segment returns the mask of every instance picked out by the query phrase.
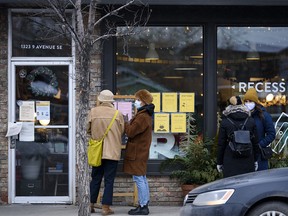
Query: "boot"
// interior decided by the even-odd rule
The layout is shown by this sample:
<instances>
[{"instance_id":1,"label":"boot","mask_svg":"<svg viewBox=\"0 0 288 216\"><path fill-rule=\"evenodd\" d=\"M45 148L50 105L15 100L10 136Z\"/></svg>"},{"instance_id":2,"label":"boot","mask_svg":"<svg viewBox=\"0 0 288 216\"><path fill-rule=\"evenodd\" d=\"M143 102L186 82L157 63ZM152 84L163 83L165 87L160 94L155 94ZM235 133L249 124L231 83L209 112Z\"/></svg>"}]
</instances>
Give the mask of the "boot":
<instances>
[{"instance_id":1,"label":"boot","mask_svg":"<svg viewBox=\"0 0 288 216\"><path fill-rule=\"evenodd\" d=\"M145 205L142 207L140 205L136 208L135 209L131 209L128 213L130 215L147 215L149 214L149 210L148 205L149 204Z\"/></svg>"},{"instance_id":2,"label":"boot","mask_svg":"<svg viewBox=\"0 0 288 216\"><path fill-rule=\"evenodd\" d=\"M108 205L104 205L103 203L102 208L102 215L109 215L114 214L114 211L110 209L110 206Z\"/></svg>"},{"instance_id":3,"label":"boot","mask_svg":"<svg viewBox=\"0 0 288 216\"><path fill-rule=\"evenodd\" d=\"M90 211L91 213L95 213L94 204L95 203L90 203Z\"/></svg>"}]
</instances>

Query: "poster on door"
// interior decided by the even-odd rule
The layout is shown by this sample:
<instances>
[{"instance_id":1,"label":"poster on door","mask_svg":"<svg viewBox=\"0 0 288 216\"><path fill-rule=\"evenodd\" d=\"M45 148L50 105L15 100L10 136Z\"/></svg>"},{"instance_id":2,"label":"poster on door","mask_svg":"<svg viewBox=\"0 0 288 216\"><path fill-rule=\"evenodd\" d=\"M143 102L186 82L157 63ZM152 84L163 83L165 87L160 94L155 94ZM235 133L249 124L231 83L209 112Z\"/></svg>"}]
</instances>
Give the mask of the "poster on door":
<instances>
[{"instance_id":1,"label":"poster on door","mask_svg":"<svg viewBox=\"0 0 288 216\"><path fill-rule=\"evenodd\" d=\"M36 119L39 120L50 120L50 101L36 101Z\"/></svg>"}]
</instances>

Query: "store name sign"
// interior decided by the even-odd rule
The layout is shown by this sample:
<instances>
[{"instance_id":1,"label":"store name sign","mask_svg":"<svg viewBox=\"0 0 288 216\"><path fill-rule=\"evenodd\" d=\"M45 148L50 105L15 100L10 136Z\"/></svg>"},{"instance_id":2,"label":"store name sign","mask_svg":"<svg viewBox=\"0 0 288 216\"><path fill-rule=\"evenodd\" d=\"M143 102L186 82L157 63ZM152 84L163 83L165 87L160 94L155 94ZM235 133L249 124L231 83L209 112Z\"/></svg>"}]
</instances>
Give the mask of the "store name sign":
<instances>
[{"instance_id":1,"label":"store name sign","mask_svg":"<svg viewBox=\"0 0 288 216\"><path fill-rule=\"evenodd\" d=\"M285 82L256 82L258 83L250 82L239 82L239 92L245 92L250 88L255 88L257 92L273 93L278 92L282 93L286 91L286 89ZM235 89L235 85L231 87Z\"/></svg>"}]
</instances>

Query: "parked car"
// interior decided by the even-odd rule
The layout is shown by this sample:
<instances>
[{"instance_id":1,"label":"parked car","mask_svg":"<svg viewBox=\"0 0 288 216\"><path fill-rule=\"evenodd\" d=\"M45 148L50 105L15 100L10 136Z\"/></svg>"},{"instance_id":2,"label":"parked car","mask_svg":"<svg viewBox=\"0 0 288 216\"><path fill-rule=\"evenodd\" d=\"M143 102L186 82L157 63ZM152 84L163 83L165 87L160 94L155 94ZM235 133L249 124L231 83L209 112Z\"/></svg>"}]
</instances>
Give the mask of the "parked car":
<instances>
[{"instance_id":1,"label":"parked car","mask_svg":"<svg viewBox=\"0 0 288 216\"><path fill-rule=\"evenodd\" d=\"M276 216L288 216L288 168L280 168L276 169L273 169L245 174L222 179L198 187L189 192L185 197L183 206L181 209L180 216L259 216L267 216L271 215Z\"/></svg>"}]
</instances>

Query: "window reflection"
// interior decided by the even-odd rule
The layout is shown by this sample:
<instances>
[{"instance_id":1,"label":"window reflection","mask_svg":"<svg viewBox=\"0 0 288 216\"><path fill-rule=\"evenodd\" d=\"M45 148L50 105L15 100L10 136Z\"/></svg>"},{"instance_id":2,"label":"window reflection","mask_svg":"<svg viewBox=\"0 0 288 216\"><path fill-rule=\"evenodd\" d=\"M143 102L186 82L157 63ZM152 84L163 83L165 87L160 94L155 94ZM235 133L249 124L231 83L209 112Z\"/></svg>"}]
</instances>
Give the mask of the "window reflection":
<instances>
[{"instance_id":1,"label":"window reflection","mask_svg":"<svg viewBox=\"0 0 288 216\"><path fill-rule=\"evenodd\" d=\"M50 57L67 57L72 55L71 50L71 36L69 32L66 28L57 21L56 17L48 13L46 14L42 12L40 13L12 13L12 55L15 57L23 56L24 57L32 56L43 57L47 56ZM67 14L67 20L71 19L71 14Z\"/></svg>"},{"instance_id":2,"label":"window reflection","mask_svg":"<svg viewBox=\"0 0 288 216\"><path fill-rule=\"evenodd\" d=\"M49 125L68 125L68 66L17 66L16 69L16 96L17 104L16 108L17 122L19 119L19 101L50 101L50 120ZM35 125L40 125L39 121L35 121Z\"/></svg>"},{"instance_id":3,"label":"window reflection","mask_svg":"<svg viewBox=\"0 0 288 216\"><path fill-rule=\"evenodd\" d=\"M202 132L203 114L203 31L202 27L196 26L190 26L188 27L142 27L136 28L134 34L117 39L117 69L116 76L117 94L122 95L132 95L140 89L146 89L154 93L172 92L181 93L187 93L191 92L195 93L195 112L193 113L197 123L197 128ZM150 154L150 158L161 159L178 154L179 141L179 134L168 133L166 134L153 134L151 149ZM171 154L161 154L153 150L153 146L164 147L162 153L169 149ZM125 34L131 30L126 27L117 27L117 33L121 34Z\"/></svg>"},{"instance_id":4,"label":"window reflection","mask_svg":"<svg viewBox=\"0 0 288 216\"><path fill-rule=\"evenodd\" d=\"M287 66L288 58L288 39L287 35L288 31L288 27L218 27L217 31L217 49L218 97L218 106L220 112L225 108L227 99L232 95L244 95L245 91L250 87L254 87L257 89L259 98L261 102L273 116L275 121L282 112L287 112L287 102L286 98L288 89L286 83L288 76Z\"/></svg>"},{"instance_id":5,"label":"window reflection","mask_svg":"<svg viewBox=\"0 0 288 216\"><path fill-rule=\"evenodd\" d=\"M17 141L16 146L16 196L68 196L68 154L69 150L68 141L68 129L55 129L39 128L35 130L35 141Z\"/></svg>"}]
</instances>

